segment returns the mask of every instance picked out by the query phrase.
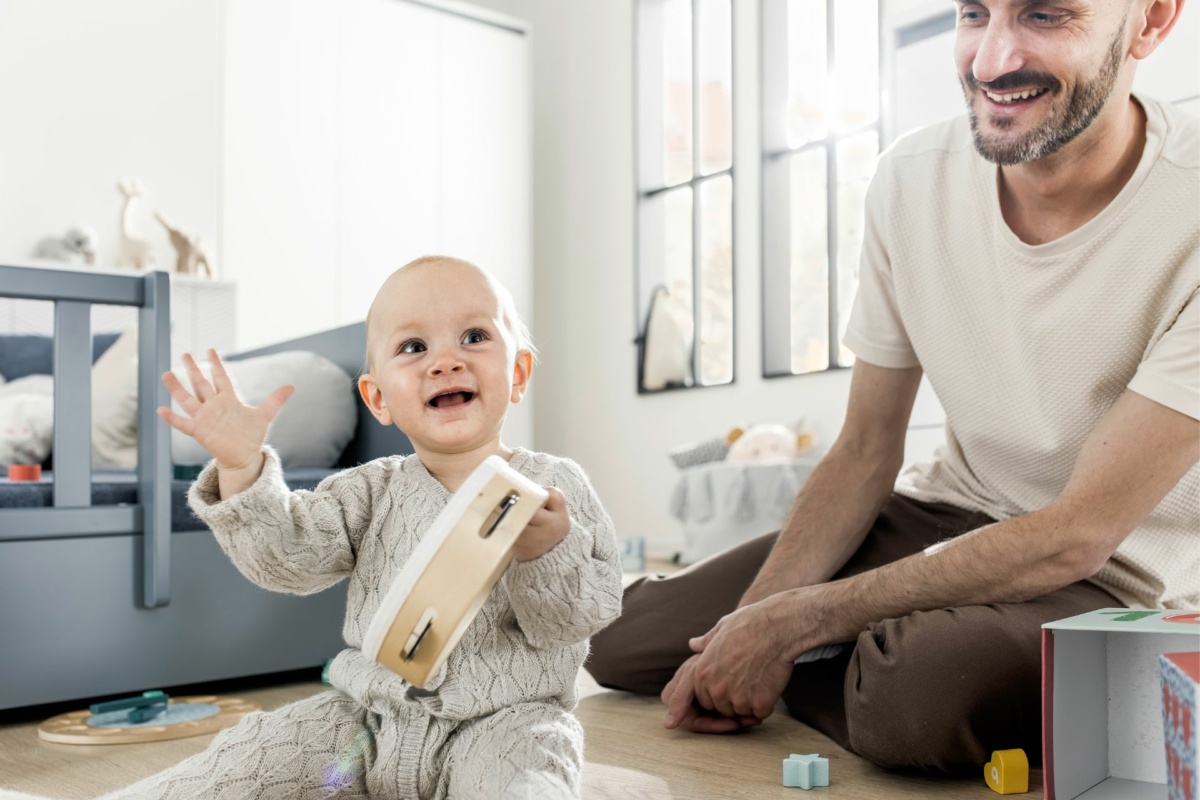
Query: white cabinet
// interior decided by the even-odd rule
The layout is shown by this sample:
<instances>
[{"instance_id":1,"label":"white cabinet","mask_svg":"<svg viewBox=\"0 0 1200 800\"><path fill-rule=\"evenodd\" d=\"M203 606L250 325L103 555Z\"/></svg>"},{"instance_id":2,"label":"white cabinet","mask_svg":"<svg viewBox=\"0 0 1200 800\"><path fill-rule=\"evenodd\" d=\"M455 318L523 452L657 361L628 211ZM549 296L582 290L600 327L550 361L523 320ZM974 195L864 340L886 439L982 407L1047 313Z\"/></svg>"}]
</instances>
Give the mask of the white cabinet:
<instances>
[{"instance_id":1,"label":"white cabinet","mask_svg":"<svg viewBox=\"0 0 1200 800\"><path fill-rule=\"evenodd\" d=\"M235 283L172 273L170 278L171 330L171 359L173 364L179 363L184 352L202 355L211 347L223 354L235 350L237 297ZM29 334L52 335L54 330L54 303L47 301L0 298L0 334ZM137 328L137 309L129 306L93 305L91 311L91 329L94 334L123 332ZM57 262L27 260L28 265L63 270L76 270L89 273L134 274L129 270L107 270L102 267L88 268Z\"/></svg>"},{"instance_id":2,"label":"white cabinet","mask_svg":"<svg viewBox=\"0 0 1200 800\"><path fill-rule=\"evenodd\" d=\"M239 311L239 349L247 349L333 326L336 322L332 279L336 266L336 109L338 4L332 0L290 0L286 2L240 0L225 4L224 110L222 212L222 257L224 273L238 282L242 301Z\"/></svg>"},{"instance_id":3,"label":"white cabinet","mask_svg":"<svg viewBox=\"0 0 1200 800\"><path fill-rule=\"evenodd\" d=\"M341 41L355 45L345 49L340 62L338 163L340 196L336 302L338 320L363 319L378 287L386 276L411 258L443 249L439 225L444 214L440 196L440 157L445 128L442 117L439 59L442 13L413 4L391 0L350 0L342 5ZM463 98L450 96L448 105L460 104Z\"/></svg>"}]
</instances>

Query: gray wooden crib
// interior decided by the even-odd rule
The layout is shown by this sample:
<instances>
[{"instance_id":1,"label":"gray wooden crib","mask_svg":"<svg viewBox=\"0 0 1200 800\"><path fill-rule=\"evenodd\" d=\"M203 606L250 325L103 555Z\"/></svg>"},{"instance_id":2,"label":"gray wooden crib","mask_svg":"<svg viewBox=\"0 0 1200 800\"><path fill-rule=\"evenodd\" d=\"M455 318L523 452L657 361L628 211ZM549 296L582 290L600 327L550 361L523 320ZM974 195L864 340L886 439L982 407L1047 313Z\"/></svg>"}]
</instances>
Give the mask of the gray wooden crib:
<instances>
[{"instance_id":1,"label":"gray wooden crib","mask_svg":"<svg viewBox=\"0 0 1200 800\"><path fill-rule=\"evenodd\" d=\"M53 347L54 421L52 476L38 485L19 485L0 478L0 710L317 666L340 650L345 585L304 598L258 589L237 572L206 529L185 507L187 482L172 480L169 428L156 417L155 408L170 402L159 378L169 367L169 276L163 272L125 276L0 265L0 296L51 301L55 304ZM92 472L90 418L92 347L90 312L92 304L128 305L138 308L138 465L136 473L121 475ZM232 360L286 350L310 350L334 361L353 377L361 366L366 331L360 323L228 357ZM410 443L397 429L380 426L359 403L359 429L337 465L338 469L385 455L412 452ZM311 488L332 469L284 473L292 488Z\"/></svg>"}]
</instances>

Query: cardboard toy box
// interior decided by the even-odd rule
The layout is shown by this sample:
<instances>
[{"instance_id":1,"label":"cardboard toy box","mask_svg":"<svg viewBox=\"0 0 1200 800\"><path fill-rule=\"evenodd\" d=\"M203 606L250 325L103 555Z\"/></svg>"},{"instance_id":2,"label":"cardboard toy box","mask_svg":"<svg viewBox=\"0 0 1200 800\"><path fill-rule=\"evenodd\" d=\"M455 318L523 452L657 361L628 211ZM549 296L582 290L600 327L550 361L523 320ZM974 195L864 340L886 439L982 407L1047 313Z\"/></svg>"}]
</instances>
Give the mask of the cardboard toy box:
<instances>
[{"instance_id":1,"label":"cardboard toy box","mask_svg":"<svg viewBox=\"0 0 1200 800\"><path fill-rule=\"evenodd\" d=\"M1200 652L1191 651L1182 653L1166 653L1161 656L1164 737L1167 761L1168 800L1200 800L1200 778L1197 774L1197 748L1200 741L1200 723L1197 716L1197 696L1200 692Z\"/></svg>"},{"instance_id":2,"label":"cardboard toy box","mask_svg":"<svg viewBox=\"0 0 1200 800\"><path fill-rule=\"evenodd\" d=\"M1160 656L1165 653L1187 653L1200 651L1200 613L1193 611L1104 609L1043 625L1042 638L1043 660L1043 767L1045 800L1167 800L1167 763L1164 734Z\"/></svg>"}]
</instances>

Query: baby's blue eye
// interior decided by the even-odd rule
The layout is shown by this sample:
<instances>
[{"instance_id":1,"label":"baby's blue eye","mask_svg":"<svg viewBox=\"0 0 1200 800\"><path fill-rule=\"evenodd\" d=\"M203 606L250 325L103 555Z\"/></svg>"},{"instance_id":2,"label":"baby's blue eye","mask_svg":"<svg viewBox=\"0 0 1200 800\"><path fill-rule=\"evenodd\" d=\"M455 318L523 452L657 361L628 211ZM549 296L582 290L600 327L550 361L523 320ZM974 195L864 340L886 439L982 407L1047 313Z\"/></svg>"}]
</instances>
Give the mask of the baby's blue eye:
<instances>
[{"instance_id":1,"label":"baby's blue eye","mask_svg":"<svg viewBox=\"0 0 1200 800\"><path fill-rule=\"evenodd\" d=\"M413 354L423 352L426 350L425 344L418 340L408 340L401 344L397 351L398 353Z\"/></svg>"},{"instance_id":2,"label":"baby's blue eye","mask_svg":"<svg viewBox=\"0 0 1200 800\"><path fill-rule=\"evenodd\" d=\"M481 343L487 340L488 338L487 334L483 331L476 329L467 332L464 336L463 341L466 344L474 344Z\"/></svg>"}]
</instances>

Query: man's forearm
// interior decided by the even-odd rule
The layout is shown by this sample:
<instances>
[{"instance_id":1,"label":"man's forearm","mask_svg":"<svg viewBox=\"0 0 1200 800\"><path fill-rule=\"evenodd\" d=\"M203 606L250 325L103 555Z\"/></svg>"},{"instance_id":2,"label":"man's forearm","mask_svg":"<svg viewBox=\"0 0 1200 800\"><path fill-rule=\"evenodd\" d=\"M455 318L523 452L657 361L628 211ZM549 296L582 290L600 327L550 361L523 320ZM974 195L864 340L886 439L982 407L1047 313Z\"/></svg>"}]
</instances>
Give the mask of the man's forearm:
<instances>
[{"instance_id":1,"label":"man's forearm","mask_svg":"<svg viewBox=\"0 0 1200 800\"><path fill-rule=\"evenodd\" d=\"M1020 602L1046 594L1094 574L1097 566L1089 560L1090 552L1079 544L1080 529L1057 513L1043 511L1028 514L972 531L880 568L811 590L797 589L774 610L781 623L792 627L793 657L822 644L851 641L873 621L904 616L917 611L999 602Z\"/></svg>"},{"instance_id":2,"label":"man's forearm","mask_svg":"<svg viewBox=\"0 0 1200 800\"><path fill-rule=\"evenodd\" d=\"M834 575L857 550L891 492L899 466L880 455L856 451L852 446L839 442L816 467L794 501L774 548L739 605L745 606L785 590L822 583Z\"/></svg>"}]
</instances>

